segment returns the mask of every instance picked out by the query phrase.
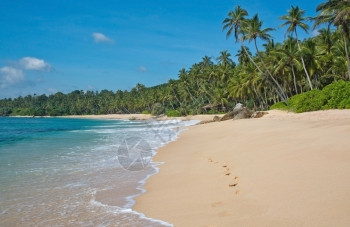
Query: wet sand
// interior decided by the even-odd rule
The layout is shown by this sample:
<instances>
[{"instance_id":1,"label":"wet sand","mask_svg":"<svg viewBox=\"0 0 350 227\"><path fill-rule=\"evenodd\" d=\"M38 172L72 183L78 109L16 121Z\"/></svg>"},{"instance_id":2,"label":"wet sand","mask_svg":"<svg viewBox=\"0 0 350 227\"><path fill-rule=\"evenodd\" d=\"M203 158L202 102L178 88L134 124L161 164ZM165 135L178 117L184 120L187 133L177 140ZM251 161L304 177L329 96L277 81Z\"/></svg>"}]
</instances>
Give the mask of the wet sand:
<instances>
[{"instance_id":1,"label":"wet sand","mask_svg":"<svg viewBox=\"0 0 350 227\"><path fill-rule=\"evenodd\" d=\"M179 139L158 150L154 161L162 163L159 173L151 177L145 185L146 193L136 198L135 210L143 213L149 217L163 220L178 226L350 226L350 220L350 110L331 110L297 114L278 111L269 111L268 115L258 119L232 120L192 126L181 134Z\"/></svg>"}]
</instances>

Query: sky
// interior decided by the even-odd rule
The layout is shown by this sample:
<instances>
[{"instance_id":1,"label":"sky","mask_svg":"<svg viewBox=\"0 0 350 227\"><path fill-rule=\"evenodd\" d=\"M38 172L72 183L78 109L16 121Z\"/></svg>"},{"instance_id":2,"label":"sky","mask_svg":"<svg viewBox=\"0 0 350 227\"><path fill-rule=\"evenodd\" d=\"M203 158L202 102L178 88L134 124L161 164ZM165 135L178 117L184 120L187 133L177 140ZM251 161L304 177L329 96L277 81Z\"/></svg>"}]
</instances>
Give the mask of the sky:
<instances>
[{"instance_id":1,"label":"sky","mask_svg":"<svg viewBox=\"0 0 350 227\"><path fill-rule=\"evenodd\" d=\"M171 79L176 79L181 68L187 69L201 60L206 55L215 60L223 50L227 50L232 54L233 58L240 46L232 38L226 39L226 33L222 31L222 22L226 17L228 12L238 5L246 9L251 17L257 13L264 22L263 27L271 27L276 29L272 34L275 41L283 41L286 29L278 27L282 22L279 17L286 14L292 4L306 10L306 16L316 16L315 7L323 1L313 0L296 0L290 1L280 0L136 0L32 0L0 0L0 98L9 98L37 94L53 94L59 91L65 93L77 90L90 90L99 91L105 89L115 91L119 89L128 91L139 82L149 87L164 83ZM310 31L308 35L300 31L300 37L311 37L316 31Z\"/></svg>"}]
</instances>

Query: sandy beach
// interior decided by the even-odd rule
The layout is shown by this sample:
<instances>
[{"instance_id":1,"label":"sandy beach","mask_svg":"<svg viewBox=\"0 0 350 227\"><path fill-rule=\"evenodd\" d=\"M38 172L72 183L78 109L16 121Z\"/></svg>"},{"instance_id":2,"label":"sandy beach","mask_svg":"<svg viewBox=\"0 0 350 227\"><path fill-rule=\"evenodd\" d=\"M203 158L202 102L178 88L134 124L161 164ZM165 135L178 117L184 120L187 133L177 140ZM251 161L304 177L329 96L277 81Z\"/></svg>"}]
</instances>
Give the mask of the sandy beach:
<instances>
[{"instance_id":1,"label":"sandy beach","mask_svg":"<svg viewBox=\"0 0 350 227\"><path fill-rule=\"evenodd\" d=\"M350 226L350 220L350 110L330 110L299 114L271 111L262 118L256 119L232 120L192 126L181 134L178 140L158 150L154 161L161 162L159 173L151 177L145 185L146 193L136 198L135 210L143 213L149 217L163 220L178 226Z\"/></svg>"},{"instance_id":2,"label":"sandy beach","mask_svg":"<svg viewBox=\"0 0 350 227\"><path fill-rule=\"evenodd\" d=\"M106 114L104 115L76 115L64 116L64 118L75 118L96 119L109 119L130 120L153 120L151 119L158 120L169 120L173 119L184 120L199 120L203 122L209 121L213 120L213 117L217 115L190 115L182 117L169 117L165 116L157 117L153 116L150 114ZM219 114L216 116L223 116L223 114Z\"/></svg>"}]
</instances>

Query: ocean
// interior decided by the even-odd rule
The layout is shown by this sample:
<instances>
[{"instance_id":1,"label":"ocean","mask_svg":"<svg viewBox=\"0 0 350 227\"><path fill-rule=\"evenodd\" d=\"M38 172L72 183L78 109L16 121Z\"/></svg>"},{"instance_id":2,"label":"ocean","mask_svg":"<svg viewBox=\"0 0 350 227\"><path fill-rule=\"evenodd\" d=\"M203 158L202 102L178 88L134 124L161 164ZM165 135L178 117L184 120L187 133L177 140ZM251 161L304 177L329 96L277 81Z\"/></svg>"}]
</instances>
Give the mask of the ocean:
<instances>
[{"instance_id":1,"label":"ocean","mask_svg":"<svg viewBox=\"0 0 350 227\"><path fill-rule=\"evenodd\" d=\"M153 219L133 210L134 203L134 197L145 192L142 187L149 176L157 173L159 163L152 162L152 157L158 148L176 139L181 130L190 125L196 124L196 121L181 121L177 120L161 121L92 120L88 119L53 118L31 118L1 117L0 122L0 226L171 226L171 223Z\"/></svg>"}]
</instances>

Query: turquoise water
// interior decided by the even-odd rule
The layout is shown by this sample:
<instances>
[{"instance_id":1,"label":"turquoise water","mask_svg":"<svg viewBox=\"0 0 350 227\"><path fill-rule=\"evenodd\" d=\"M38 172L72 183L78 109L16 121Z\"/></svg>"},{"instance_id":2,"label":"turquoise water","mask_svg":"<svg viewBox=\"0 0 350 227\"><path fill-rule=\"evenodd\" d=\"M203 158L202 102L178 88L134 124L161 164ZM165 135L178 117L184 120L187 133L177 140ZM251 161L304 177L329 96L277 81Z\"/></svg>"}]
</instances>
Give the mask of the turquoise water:
<instances>
[{"instance_id":1,"label":"turquoise water","mask_svg":"<svg viewBox=\"0 0 350 227\"><path fill-rule=\"evenodd\" d=\"M170 224L149 218L132 210L134 196L143 192L142 187L146 178L157 172L156 163L152 162L138 171L130 171L121 166L118 159L118 150L125 139L131 140L141 138L147 143L152 154L159 147L175 139L179 132L179 127L196 123L192 122L169 121L165 122L104 120L73 119L59 118L0 118L0 226L40 226L63 225L86 226L164 226Z\"/></svg>"}]
</instances>

